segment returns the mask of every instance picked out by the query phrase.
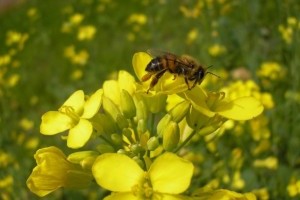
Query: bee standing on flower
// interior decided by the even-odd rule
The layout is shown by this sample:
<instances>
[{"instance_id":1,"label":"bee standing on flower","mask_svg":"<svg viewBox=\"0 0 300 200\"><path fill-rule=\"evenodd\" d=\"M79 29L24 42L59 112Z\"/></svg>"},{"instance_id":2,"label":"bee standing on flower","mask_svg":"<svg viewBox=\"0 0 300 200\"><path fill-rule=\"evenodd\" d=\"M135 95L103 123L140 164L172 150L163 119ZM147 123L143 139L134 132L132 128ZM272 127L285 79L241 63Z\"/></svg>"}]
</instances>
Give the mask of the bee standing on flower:
<instances>
[{"instance_id":1,"label":"bee standing on flower","mask_svg":"<svg viewBox=\"0 0 300 200\"><path fill-rule=\"evenodd\" d=\"M165 52L161 52L159 53L152 50L148 50L147 53L153 57L154 57L148 64L145 69L148 73L142 77L142 81L144 82L148 80L153 77L147 92L157 84L159 80L167 71L172 74L174 74L174 80L179 76L183 76L186 84L187 84L189 90L195 87L197 83L200 84L204 78L207 73L213 74L218 77L218 76L212 73L207 71L208 68L206 68L200 64L193 58L187 55L178 56L171 53ZM189 82L193 82L191 86Z\"/></svg>"}]
</instances>

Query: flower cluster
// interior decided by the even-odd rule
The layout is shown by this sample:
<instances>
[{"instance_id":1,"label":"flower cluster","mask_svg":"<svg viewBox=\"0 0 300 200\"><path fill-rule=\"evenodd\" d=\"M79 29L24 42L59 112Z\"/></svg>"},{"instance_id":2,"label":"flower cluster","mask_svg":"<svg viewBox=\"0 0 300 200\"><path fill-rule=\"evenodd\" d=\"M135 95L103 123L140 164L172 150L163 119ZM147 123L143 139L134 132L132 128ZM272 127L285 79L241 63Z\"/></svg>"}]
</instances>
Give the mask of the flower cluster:
<instances>
[{"instance_id":1,"label":"flower cluster","mask_svg":"<svg viewBox=\"0 0 300 200\"><path fill-rule=\"evenodd\" d=\"M171 199L255 199L254 194L240 194L227 190L189 189L194 172L194 164L184 156L189 142L196 136L217 136L223 125L227 120L248 120L256 117L262 113L263 109L262 103L254 97L247 95L241 97L229 98L225 92L209 92L198 86L190 90L182 77L174 78L172 73L165 73L154 87L149 90L151 80L140 83L145 73L145 67L153 58L145 52L138 52L133 57L133 66L139 81L126 71L119 71L117 80L109 80L104 82L103 87L90 95L85 95L82 90L75 91L57 111L48 111L43 115L40 130L43 135L53 135L63 133L62 139L66 140L67 146L76 151L67 157L57 147L50 147L38 150L35 156L37 164L27 181L27 185L31 191L40 196L44 196L61 187L86 187L94 179L99 186L113 192L104 199L156 199L160 198ZM80 151L82 147L91 150ZM263 164L257 162L258 167Z\"/></svg>"}]
</instances>

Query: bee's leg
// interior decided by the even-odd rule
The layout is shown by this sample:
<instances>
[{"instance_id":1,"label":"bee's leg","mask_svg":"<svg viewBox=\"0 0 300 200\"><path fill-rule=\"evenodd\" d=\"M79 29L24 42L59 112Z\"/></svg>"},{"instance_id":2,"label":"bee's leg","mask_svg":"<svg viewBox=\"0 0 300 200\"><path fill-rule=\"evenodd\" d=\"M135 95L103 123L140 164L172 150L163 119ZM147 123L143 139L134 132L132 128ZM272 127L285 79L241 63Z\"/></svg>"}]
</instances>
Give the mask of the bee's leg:
<instances>
[{"instance_id":1,"label":"bee's leg","mask_svg":"<svg viewBox=\"0 0 300 200\"><path fill-rule=\"evenodd\" d=\"M144 75L141 79L142 82L144 82L150 79L153 74L152 72L148 72L148 73Z\"/></svg>"},{"instance_id":2,"label":"bee's leg","mask_svg":"<svg viewBox=\"0 0 300 200\"><path fill-rule=\"evenodd\" d=\"M188 88L188 90L191 90L193 88L190 88L189 84L188 79L189 78L185 77L185 83L187 84Z\"/></svg>"},{"instance_id":3,"label":"bee's leg","mask_svg":"<svg viewBox=\"0 0 300 200\"><path fill-rule=\"evenodd\" d=\"M194 88L199 81L197 80L199 79L196 79L193 84L191 88L190 89Z\"/></svg>"},{"instance_id":4,"label":"bee's leg","mask_svg":"<svg viewBox=\"0 0 300 200\"><path fill-rule=\"evenodd\" d=\"M148 94L149 92L149 90L153 88L157 83L160 77L165 73L167 69L163 69L163 70L154 75L154 77L153 77L149 87L147 91Z\"/></svg>"},{"instance_id":5,"label":"bee's leg","mask_svg":"<svg viewBox=\"0 0 300 200\"><path fill-rule=\"evenodd\" d=\"M177 75L175 73L173 79L174 81L177 77Z\"/></svg>"}]
</instances>

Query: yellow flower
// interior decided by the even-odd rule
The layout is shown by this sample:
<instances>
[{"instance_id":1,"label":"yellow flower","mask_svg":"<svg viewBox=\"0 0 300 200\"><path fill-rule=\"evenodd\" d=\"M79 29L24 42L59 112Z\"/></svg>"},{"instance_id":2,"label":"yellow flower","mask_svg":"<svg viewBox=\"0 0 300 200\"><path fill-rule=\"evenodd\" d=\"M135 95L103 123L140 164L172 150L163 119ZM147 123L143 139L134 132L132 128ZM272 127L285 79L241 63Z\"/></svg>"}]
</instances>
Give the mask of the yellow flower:
<instances>
[{"instance_id":1,"label":"yellow flower","mask_svg":"<svg viewBox=\"0 0 300 200\"><path fill-rule=\"evenodd\" d=\"M249 96L237 98L233 100L226 99L224 93L214 93L206 92L199 87L193 88L195 89L184 92L184 96L192 105L196 110L208 117L213 117L217 114L223 117L228 119L239 120L248 120L253 118L257 116L262 113L263 107L261 103L253 97L249 97Z\"/></svg>"},{"instance_id":2,"label":"yellow flower","mask_svg":"<svg viewBox=\"0 0 300 200\"><path fill-rule=\"evenodd\" d=\"M266 78L272 80L279 80L285 77L286 76L286 72L285 68L283 68L279 63L275 62L272 62L268 61L270 62L265 62L261 64L260 69L257 71L257 75L262 78Z\"/></svg>"},{"instance_id":3,"label":"yellow flower","mask_svg":"<svg viewBox=\"0 0 300 200\"><path fill-rule=\"evenodd\" d=\"M34 156L38 165L33 169L31 174L26 183L28 188L34 193L39 196L42 197L56 190L61 187L79 188L83 188L87 186L92 180L92 175L88 172L83 170L78 166L67 161L65 154L59 149L53 146L41 149L39 149Z\"/></svg>"},{"instance_id":4,"label":"yellow flower","mask_svg":"<svg viewBox=\"0 0 300 200\"><path fill-rule=\"evenodd\" d=\"M147 23L147 16L143 14L137 13L133 13L135 14L131 14L127 20L128 23L130 24L134 24L134 23L138 24L143 25Z\"/></svg>"},{"instance_id":5,"label":"yellow flower","mask_svg":"<svg viewBox=\"0 0 300 200\"><path fill-rule=\"evenodd\" d=\"M255 166L253 167L261 168L265 168L269 169L274 170L278 168L278 159L275 157L271 156L265 159L256 159L253 164Z\"/></svg>"},{"instance_id":6,"label":"yellow flower","mask_svg":"<svg viewBox=\"0 0 300 200\"><path fill-rule=\"evenodd\" d=\"M84 15L83 15L79 13L77 13L73 14L69 19L69 21L72 25L76 26L74 25L79 25L83 20L84 19Z\"/></svg>"},{"instance_id":7,"label":"yellow flower","mask_svg":"<svg viewBox=\"0 0 300 200\"><path fill-rule=\"evenodd\" d=\"M74 92L67 100L58 111L50 111L46 113L42 116L42 122L40 128L41 133L45 135L53 135L70 129L67 139L67 146L71 148L79 148L85 145L91 136L93 129L92 123L89 121L98 111L101 105L102 99L103 90L99 88L87 101L82 90Z\"/></svg>"},{"instance_id":8,"label":"yellow flower","mask_svg":"<svg viewBox=\"0 0 300 200\"><path fill-rule=\"evenodd\" d=\"M146 199L155 199L158 197L169 199L177 199L175 196L185 191L189 186L193 172L193 164L171 153L165 153L154 160L148 171L142 170L138 164L132 159L125 155L108 153L99 156L96 160L92 168L92 171L97 183L102 187L113 192L113 194L104 199L114 200L121 199L133 200Z\"/></svg>"},{"instance_id":9,"label":"yellow flower","mask_svg":"<svg viewBox=\"0 0 300 200\"><path fill-rule=\"evenodd\" d=\"M300 180L295 180L295 178L292 178L292 179L287 187L287 190L290 197L294 197L300 194Z\"/></svg>"},{"instance_id":10,"label":"yellow flower","mask_svg":"<svg viewBox=\"0 0 300 200\"><path fill-rule=\"evenodd\" d=\"M77 39L80 41L85 40L89 40L93 39L96 32L96 28L94 26L90 25L85 25L87 26L83 26L79 27L78 33L77 35Z\"/></svg>"},{"instance_id":11,"label":"yellow flower","mask_svg":"<svg viewBox=\"0 0 300 200\"><path fill-rule=\"evenodd\" d=\"M185 83L184 78L176 78L174 81L174 75L170 73L165 73L159 80L157 84L149 91L149 95L164 94L173 94L181 92L188 90L187 84ZM146 74L146 73L145 69L147 65L152 59L152 57L148 54L144 52L139 52L134 54L132 62L135 73L140 81L142 77ZM145 93L148 89L151 81L151 77L148 81L142 83L142 85L138 85L138 86L137 90L143 93Z\"/></svg>"},{"instance_id":12,"label":"yellow flower","mask_svg":"<svg viewBox=\"0 0 300 200\"><path fill-rule=\"evenodd\" d=\"M227 52L225 51L227 51L225 46L219 44L215 44L213 45L210 47L209 47L208 51L211 56L216 57L221 55L225 53Z\"/></svg>"}]
</instances>

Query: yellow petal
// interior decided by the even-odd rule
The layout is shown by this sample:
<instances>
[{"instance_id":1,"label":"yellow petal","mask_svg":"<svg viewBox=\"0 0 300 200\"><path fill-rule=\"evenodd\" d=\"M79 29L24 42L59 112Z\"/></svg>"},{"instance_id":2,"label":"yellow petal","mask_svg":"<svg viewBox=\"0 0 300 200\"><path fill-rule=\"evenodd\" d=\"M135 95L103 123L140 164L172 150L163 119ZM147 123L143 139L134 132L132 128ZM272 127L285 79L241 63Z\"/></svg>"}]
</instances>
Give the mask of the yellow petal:
<instances>
[{"instance_id":1,"label":"yellow petal","mask_svg":"<svg viewBox=\"0 0 300 200\"><path fill-rule=\"evenodd\" d=\"M128 192L122 192L120 193L114 193L104 198L104 200L141 200L141 199L133 194L134 193Z\"/></svg>"},{"instance_id":2,"label":"yellow petal","mask_svg":"<svg viewBox=\"0 0 300 200\"><path fill-rule=\"evenodd\" d=\"M165 153L156 159L151 166L149 170L149 174L152 185L154 192L157 192L171 194L178 194L183 192L189 187L190 183L193 173L194 168L192 163L183 159L172 153Z\"/></svg>"},{"instance_id":3,"label":"yellow petal","mask_svg":"<svg viewBox=\"0 0 300 200\"><path fill-rule=\"evenodd\" d=\"M264 109L262 105L258 100L253 97L242 97L229 102L223 101L221 101L215 108L215 112L216 112L220 115L226 118L236 120L248 120L253 118L257 116L262 113L263 109Z\"/></svg>"},{"instance_id":4,"label":"yellow petal","mask_svg":"<svg viewBox=\"0 0 300 200\"><path fill-rule=\"evenodd\" d=\"M53 135L62 132L71 128L74 124L75 123L71 118L64 114L57 111L49 111L42 116L42 121L40 127L40 132L45 135Z\"/></svg>"},{"instance_id":5,"label":"yellow petal","mask_svg":"<svg viewBox=\"0 0 300 200\"><path fill-rule=\"evenodd\" d=\"M92 172L98 185L108 190L118 192L131 192L133 187L140 183L144 176L144 172L139 166L136 162L127 156L122 154L110 153L99 155L92 168Z\"/></svg>"},{"instance_id":6,"label":"yellow petal","mask_svg":"<svg viewBox=\"0 0 300 200\"><path fill-rule=\"evenodd\" d=\"M120 90L118 82L114 80L107 80L109 81L105 81L103 85L104 96L107 97L112 100L115 104L119 105L120 103Z\"/></svg>"},{"instance_id":7,"label":"yellow petal","mask_svg":"<svg viewBox=\"0 0 300 200\"><path fill-rule=\"evenodd\" d=\"M136 85L135 87L135 80L133 76L129 73L127 71L121 70L119 72L118 78L118 82L120 90L125 89L128 93L132 95L134 93Z\"/></svg>"},{"instance_id":8,"label":"yellow petal","mask_svg":"<svg viewBox=\"0 0 300 200\"><path fill-rule=\"evenodd\" d=\"M84 105L84 112L81 117L84 118L89 119L93 117L98 111L101 105L102 101L103 90L101 89L99 89L88 99Z\"/></svg>"},{"instance_id":9,"label":"yellow petal","mask_svg":"<svg viewBox=\"0 0 300 200\"><path fill-rule=\"evenodd\" d=\"M67 141L67 146L71 148L79 148L85 145L86 143L89 139L93 131L93 127L91 123L87 120L83 119L80 119L79 123L74 127L71 129L70 129Z\"/></svg>"},{"instance_id":10,"label":"yellow petal","mask_svg":"<svg viewBox=\"0 0 300 200\"><path fill-rule=\"evenodd\" d=\"M144 52L137 52L139 53L135 53L133 57L132 63L135 73L140 81L142 77L143 76L145 75L145 69L148 64L152 59L152 57L148 54Z\"/></svg>"},{"instance_id":11,"label":"yellow petal","mask_svg":"<svg viewBox=\"0 0 300 200\"><path fill-rule=\"evenodd\" d=\"M189 90L183 93L182 97L186 99L191 103L194 108L203 114L209 117L213 117L215 114L214 112L210 110L206 102L207 96L205 92L199 87L196 86L196 87L191 90Z\"/></svg>"},{"instance_id":12,"label":"yellow petal","mask_svg":"<svg viewBox=\"0 0 300 200\"><path fill-rule=\"evenodd\" d=\"M256 200L256 198L254 194L250 193L243 194L234 192L229 190L219 189L218 190L205 192L201 193L197 195L196 199L214 200L218 199L239 200Z\"/></svg>"},{"instance_id":13,"label":"yellow petal","mask_svg":"<svg viewBox=\"0 0 300 200\"><path fill-rule=\"evenodd\" d=\"M73 108L76 113L81 113L82 111L85 100L84 99L84 92L81 90L79 90L75 92L65 101L66 102L62 105L65 106L69 106Z\"/></svg>"}]
</instances>

